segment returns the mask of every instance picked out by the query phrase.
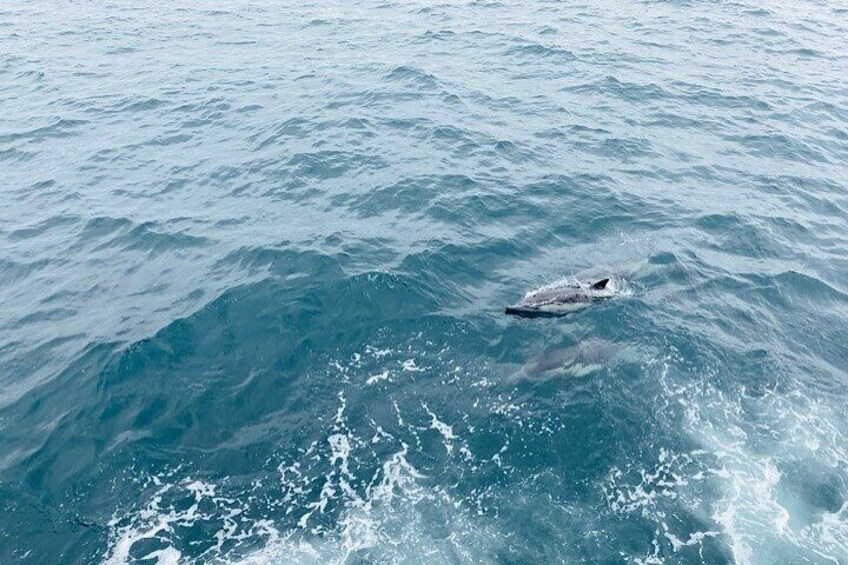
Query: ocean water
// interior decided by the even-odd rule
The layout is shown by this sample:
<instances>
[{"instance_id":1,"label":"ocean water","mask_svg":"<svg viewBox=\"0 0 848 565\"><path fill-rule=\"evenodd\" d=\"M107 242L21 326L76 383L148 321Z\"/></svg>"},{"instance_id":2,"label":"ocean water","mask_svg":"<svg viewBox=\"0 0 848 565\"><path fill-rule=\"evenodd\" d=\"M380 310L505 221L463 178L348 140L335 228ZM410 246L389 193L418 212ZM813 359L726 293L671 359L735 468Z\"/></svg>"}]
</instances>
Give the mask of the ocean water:
<instances>
[{"instance_id":1,"label":"ocean water","mask_svg":"<svg viewBox=\"0 0 848 565\"><path fill-rule=\"evenodd\" d=\"M11 0L0 12L0 562L32 564L422 564L629 563L848 564L848 5L821 1L379 1L83 2ZM502 309L539 285L612 276L616 296L565 318L524 320L505 317Z\"/></svg>"}]
</instances>

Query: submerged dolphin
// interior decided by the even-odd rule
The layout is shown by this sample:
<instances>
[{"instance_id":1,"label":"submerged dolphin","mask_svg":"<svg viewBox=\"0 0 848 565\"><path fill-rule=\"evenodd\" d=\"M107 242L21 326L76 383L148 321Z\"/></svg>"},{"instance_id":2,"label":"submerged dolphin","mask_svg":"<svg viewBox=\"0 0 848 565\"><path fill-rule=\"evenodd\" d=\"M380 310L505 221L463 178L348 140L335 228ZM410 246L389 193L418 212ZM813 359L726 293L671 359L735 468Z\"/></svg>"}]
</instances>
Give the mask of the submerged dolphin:
<instances>
[{"instance_id":1,"label":"submerged dolphin","mask_svg":"<svg viewBox=\"0 0 848 565\"><path fill-rule=\"evenodd\" d=\"M520 370L509 379L513 382L524 381L543 381L562 376L568 376L579 377L596 372L611 364L620 360L623 356L624 348L617 344L597 338L590 338L569 347L552 349L532 358L526 362Z\"/></svg>"},{"instance_id":2,"label":"submerged dolphin","mask_svg":"<svg viewBox=\"0 0 848 565\"><path fill-rule=\"evenodd\" d=\"M531 357L522 365L505 376L503 382L508 385L517 385L521 383L544 383L560 379L580 378L625 365L634 365L641 366L645 359L645 352L626 343L619 343L591 337L570 346L553 348Z\"/></svg>"},{"instance_id":3,"label":"submerged dolphin","mask_svg":"<svg viewBox=\"0 0 848 565\"><path fill-rule=\"evenodd\" d=\"M611 279L605 278L587 286L575 285L564 287L543 289L529 293L517 304L505 308L505 314L531 318L536 317L548 317L561 316L584 308L596 302L612 297L615 293L607 286Z\"/></svg>"},{"instance_id":4,"label":"submerged dolphin","mask_svg":"<svg viewBox=\"0 0 848 565\"><path fill-rule=\"evenodd\" d=\"M529 376L543 375L554 373L568 373L578 376L601 369L608 363L612 361L619 352L620 347L611 342L596 338L590 338L570 347L549 350L527 362L522 369Z\"/></svg>"}]
</instances>

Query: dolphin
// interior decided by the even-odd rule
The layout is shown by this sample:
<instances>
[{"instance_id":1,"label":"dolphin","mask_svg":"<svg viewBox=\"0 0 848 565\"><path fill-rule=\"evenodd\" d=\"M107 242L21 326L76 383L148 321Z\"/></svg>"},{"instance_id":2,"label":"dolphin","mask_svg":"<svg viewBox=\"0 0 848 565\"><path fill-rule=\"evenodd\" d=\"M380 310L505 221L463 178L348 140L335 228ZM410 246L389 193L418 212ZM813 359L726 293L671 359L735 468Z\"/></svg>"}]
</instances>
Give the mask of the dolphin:
<instances>
[{"instance_id":1,"label":"dolphin","mask_svg":"<svg viewBox=\"0 0 848 565\"><path fill-rule=\"evenodd\" d=\"M522 365L505 376L504 383L508 385L516 385L523 382L536 383L543 383L558 379L581 378L623 365L641 364L645 358L641 350L625 343L618 343L595 337L591 337L570 346L553 348L531 357Z\"/></svg>"},{"instance_id":2,"label":"dolphin","mask_svg":"<svg viewBox=\"0 0 848 565\"><path fill-rule=\"evenodd\" d=\"M505 314L529 318L562 316L582 309L596 302L610 298L614 295L614 291L610 288L610 278L605 278L590 285L574 284L568 286L542 289L528 293L519 303L505 308Z\"/></svg>"},{"instance_id":3,"label":"dolphin","mask_svg":"<svg viewBox=\"0 0 848 565\"><path fill-rule=\"evenodd\" d=\"M510 381L534 380L544 381L559 376L567 376L580 377L597 372L616 362L622 357L623 347L617 344L599 338L590 338L569 347L551 349L527 361L519 371L511 377Z\"/></svg>"}]
</instances>

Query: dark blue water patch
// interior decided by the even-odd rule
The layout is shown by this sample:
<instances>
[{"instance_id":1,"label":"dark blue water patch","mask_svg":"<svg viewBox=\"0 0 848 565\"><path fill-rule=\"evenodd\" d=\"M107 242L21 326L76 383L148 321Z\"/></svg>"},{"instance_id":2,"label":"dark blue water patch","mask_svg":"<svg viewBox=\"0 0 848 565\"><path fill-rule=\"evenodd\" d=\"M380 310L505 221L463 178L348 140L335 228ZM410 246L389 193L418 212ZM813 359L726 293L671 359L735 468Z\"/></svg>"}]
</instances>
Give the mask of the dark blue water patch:
<instances>
[{"instance_id":1,"label":"dark blue water patch","mask_svg":"<svg viewBox=\"0 0 848 565\"><path fill-rule=\"evenodd\" d=\"M93 398L78 407L93 406L100 426L107 430L115 417L143 418L149 407L158 405L137 395L148 389L163 394L166 389L190 397L183 400L173 399L176 403L191 402L191 396L219 395L214 390L240 383L257 362L268 370L275 368L284 372L297 372L296 368L309 363L309 355L294 354L296 349L304 353L314 350L310 334L321 335L335 323L319 318L319 312L335 312L330 318L343 316L351 320L362 319L372 324L378 322L385 311L419 313L433 307L424 296L414 299L402 289L409 287L402 279L376 273L350 279L325 280L293 285L280 282L270 282L224 294L190 319L174 322L150 339L132 345L108 362L96 380L88 383L99 391L96 396L111 399L104 403ZM195 378L177 368L193 366L197 357L218 358L217 362L204 363L209 370L196 366L208 375L193 394L191 385L184 389L174 378L182 379L187 384ZM351 293L373 298L371 307L357 313L339 306L350 300ZM94 367L104 359L101 347L79 362ZM250 327L255 320L277 320L258 335ZM315 353L334 347L332 340ZM80 381L80 398L85 398L84 383ZM207 416L228 414L224 411L210 411ZM246 339L249 343L244 351L240 344ZM124 405L131 400L135 409ZM393 292L398 298L394 301L389 299Z\"/></svg>"},{"instance_id":2,"label":"dark blue water patch","mask_svg":"<svg viewBox=\"0 0 848 565\"><path fill-rule=\"evenodd\" d=\"M324 394L319 391L324 387L335 388L332 380L307 384L294 377L311 364L311 358L334 350L333 340L324 343L318 351L310 334L325 336L328 328L317 315L322 311L334 311L355 324L357 319L372 325L384 318L387 307L394 317L405 310L414 320L431 307L425 297L415 299L402 289L408 285L402 279L376 274L335 282L323 281L314 289L304 284L288 289L280 283L269 283L226 294L191 318L171 324L149 340L142 341L109 358L107 347L96 348L46 389L31 394L31 407L22 418L37 418L63 400L61 388L68 378L75 381L77 408L58 422L45 439L17 437L16 446L36 440L42 446L26 463L32 470L24 479L31 488L42 488L46 484L74 484L83 470L96 467L127 449L157 459L151 452L199 442L191 451L203 453L220 442L233 441L232 428L211 423L210 418L223 422L235 411L243 412L247 398L266 398L263 407L250 400L250 414L242 413L238 426L246 426L268 414L289 412L284 421L298 422L298 413ZM368 296L379 293L371 311L351 312L347 306L350 293ZM256 335L255 321L278 320ZM212 436L203 431L209 424L222 432ZM78 436L73 429L87 429L96 435ZM55 458L58 452L75 454L71 459ZM350 335L351 323L335 326L350 328L339 335ZM194 371L204 374L199 381ZM398 301L388 298L394 292ZM87 377L99 372L97 379Z\"/></svg>"},{"instance_id":3,"label":"dark blue water patch","mask_svg":"<svg viewBox=\"0 0 848 565\"><path fill-rule=\"evenodd\" d=\"M14 402L26 389L21 386L27 378L35 377L39 380L55 375L57 368L61 371L60 364L63 357L62 352L64 348L72 349L76 346L85 345L85 335L78 334L59 338L49 339L42 342L33 344L31 340L7 341L0 351L0 356L6 370L2 381L8 395L4 399L4 405Z\"/></svg>"},{"instance_id":4,"label":"dark blue water patch","mask_svg":"<svg viewBox=\"0 0 848 565\"><path fill-rule=\"evenodd\" d=\"M271 512L280 527L295 529L322 489L320 477L337 473L333 457L304 458L311 445L349 441L358 455L345 463L351 490L366 498L368 483L352 478L379 476L381 465L398 447L398 434L411 447L405 459L434 485L452 485L453 496L476 501L485 514L512 516L498 493L535 472L555 471L561 485L575 485L558 495L569 504L596 504L610 460L642 458L630 448L666 432L670 411L649 425L642 409L654 398L636 364L615 376L602 372L602 378L484 386L478 394L461 399L454 390L467 387L470 367L492 330L434 313L452 288L424 285L410 277L379 273L291 278L283 275L303 268L293 263L315 264L315 255L258 251L239 254L255 264L279 264L276 277L227 292L192 316L172 323L150 338L122 347L104 344L91 349L59 377L27 395L7 416L21 423L20 431L5 439L11 445L32 445L33 453L13 466L6 477L19 476L26 492L40 492L51 501L63 500L69 516L81 516L87 528L71 517L54 535L54 550L67 537L79 552L104 536L116 499L132 510L138 495L137 479L168 474L174 452L185 467L236 492L256 478L269 482L277 461L300 461L299 472L311 478L305 491L288 484L247 514L252 521ZM206 535L191 528L176 530L175 545L188 556L209 548ZM349 510L348 498L328 498L319 527L327 530ZM70 400L75 407L47 428L25 424L40 421ZM291 518L272 504L294 494L303 502ZM536 544L528 543L502 550L517 559L532 558ZM545 520L529 505L514 515L516 523ZM470 471L459 463L468 452L478 460L473 481L461 480ZM396 438L387 445L366 446L377 428ZM513 533L528 542L546 530L514 528ZM423 267L451 279L465 268ZM507 364L489 377L508 379L511 370ZM452 421L450 434L426 423ZM331 424L339 405L344 408L343 424ZM521 360L520 346L498 348ZM175 513L193 499L173 499ZM132 460L137 462L130 476L119 475ZM24 524L34 519L19 502ZM67 382L74 382L74 399L67 398ZM623 397L629 397L630 411L621 412ZM410 261L406 269L417 274L423 270ZM525 333L536 331L528 325L515 336ZM384 390L392 401L373 394ZM631 387L642 388L634 398Z\"/></svg>"}]
</instances>

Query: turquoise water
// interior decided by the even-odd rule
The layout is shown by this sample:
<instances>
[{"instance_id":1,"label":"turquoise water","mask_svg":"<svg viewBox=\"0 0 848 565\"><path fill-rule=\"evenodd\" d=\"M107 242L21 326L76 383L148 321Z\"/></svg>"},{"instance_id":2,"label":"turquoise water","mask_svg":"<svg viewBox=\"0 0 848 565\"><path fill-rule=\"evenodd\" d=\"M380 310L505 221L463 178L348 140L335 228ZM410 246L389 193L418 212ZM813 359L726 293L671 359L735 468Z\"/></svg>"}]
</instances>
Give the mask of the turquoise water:
<instances>
[{"instance_id":1,"label":"turquoise water","mask_svg":"<svg viewBox=\"0 0 848 565\"><path fill-rule=\"evenodd\" d=\"M0 475L0 562L33 564L548 563L848 563L848 50L848 10L837 2L525 2L270 2L76 3L41 0L0 7ZM616 296L566 318L523 320L504 317L502 308L540 285L613 276Z\"/></svg>"}]
</instances>

